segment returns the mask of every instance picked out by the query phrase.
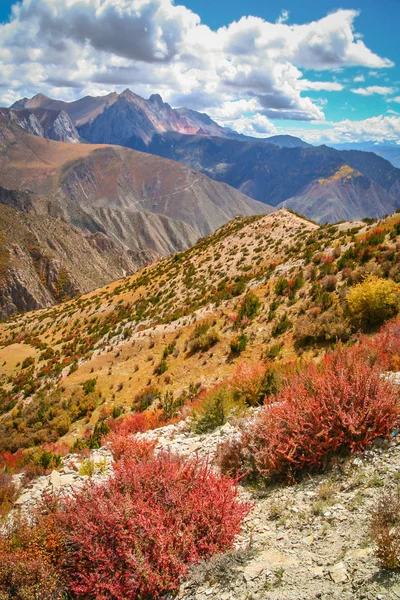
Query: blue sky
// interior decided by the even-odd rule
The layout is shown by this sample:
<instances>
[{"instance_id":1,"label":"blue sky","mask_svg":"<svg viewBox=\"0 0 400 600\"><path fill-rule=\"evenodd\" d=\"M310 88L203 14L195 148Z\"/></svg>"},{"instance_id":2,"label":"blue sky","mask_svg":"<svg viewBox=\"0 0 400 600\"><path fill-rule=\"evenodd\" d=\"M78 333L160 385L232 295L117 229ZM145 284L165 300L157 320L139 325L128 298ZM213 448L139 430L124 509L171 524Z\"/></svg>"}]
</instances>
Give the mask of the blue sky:
<instances>
[{"instance_id":1,"label":"blue sky","mask_svg":"<svg viewBox=\"0 0 400 600\"><path fill-rule=\"evenodd\" d=\"M137 4L137 0L108 0L106 7L103 0L28 0L10 17L12 0L0 0L0 104L6 105L23 95L29 96L39 92L71 101L85 94L103 94L115 89L121 91L127 87L144 96L157 91L174 106L185 105L208 113L219 122L251 135L265 136L281 132L298 134L312 141L400 140L400 56L395 24L400 22L400 0L318 1L235 0L212 2L201 0L145 0Z\"/></svg>"}]
</instances>

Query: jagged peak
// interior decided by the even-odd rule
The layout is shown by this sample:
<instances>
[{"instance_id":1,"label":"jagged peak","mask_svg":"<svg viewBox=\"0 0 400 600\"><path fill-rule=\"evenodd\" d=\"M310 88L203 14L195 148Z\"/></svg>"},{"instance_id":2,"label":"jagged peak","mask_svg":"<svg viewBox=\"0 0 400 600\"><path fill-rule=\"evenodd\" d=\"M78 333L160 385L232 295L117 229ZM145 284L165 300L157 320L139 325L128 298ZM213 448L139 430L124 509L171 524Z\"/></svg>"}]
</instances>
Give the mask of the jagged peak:
<instances>
[{"instance_id":1,"label":"jagged peak","mask_svg":"<svg viewBox=\"0 0 400 600\"><path fill-rule=\"evenodd\" d=\"M155 104L161 107L165 106L164 105L164 102L160 94L156 93L150 96L148 100L153 104Z\"/></svg>"}]
</instances>

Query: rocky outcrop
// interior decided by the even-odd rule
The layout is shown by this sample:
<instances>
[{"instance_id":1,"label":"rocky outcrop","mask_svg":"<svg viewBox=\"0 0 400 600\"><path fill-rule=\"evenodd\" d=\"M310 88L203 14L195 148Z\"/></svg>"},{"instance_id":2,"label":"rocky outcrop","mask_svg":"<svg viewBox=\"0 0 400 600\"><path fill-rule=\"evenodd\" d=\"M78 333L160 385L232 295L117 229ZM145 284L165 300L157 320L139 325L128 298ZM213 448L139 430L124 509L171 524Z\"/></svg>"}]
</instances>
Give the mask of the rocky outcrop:
<instances>
[{"instance_id":1,"label":"rocky outcrop","mask_svg":"<svg viewBox=\"0 0 400 600\"><path fill-rule=\"evenodd\" d=\"M57 111L37 108L35 109L28 109L17 111L4 109L0 109L0 112L5 115L15 124L27 131L37 136L67 143L80 143L80 137L78 132L67 113L63 110Z\"/></svg>"}]
</instances>

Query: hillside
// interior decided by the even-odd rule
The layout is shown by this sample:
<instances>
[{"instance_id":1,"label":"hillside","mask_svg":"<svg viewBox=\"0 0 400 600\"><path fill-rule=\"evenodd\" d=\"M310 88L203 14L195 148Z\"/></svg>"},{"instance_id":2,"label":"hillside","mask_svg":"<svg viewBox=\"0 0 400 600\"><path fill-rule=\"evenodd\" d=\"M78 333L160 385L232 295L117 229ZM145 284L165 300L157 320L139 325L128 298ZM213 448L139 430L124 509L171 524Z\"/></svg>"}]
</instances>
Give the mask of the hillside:
<instances>
[{"instance_id":1,"label":"hillside","mask_svg":"<svg viewBox=\"0 0 400 600\"><path fill-rule=\"evenodd\" d=\"M382 378L382 372L399 370L399 322L390 322L378 333L375 326L400 310L400 214L377 223L353 222L320 226L283 208L269 215L236 218L183 252L165 258L128 277L53 307L17 315L0 324L0 469L0 516L10 514L13 527L1 536L2 580L18 559L31 578L36 572L29 561L53 558L39 575L43 585L50 585L56 567L63 574L69 563L57 557L86 558L73 567L70 586L89 569L92 598L104 584L104 568L110 569L107 586L118 586L123 572L135 573L141 589L148 589L148 579L138 562L130 563L133 541L141 557L151 561L152 573L170 573L169 579L152 578L151 590L178 592L186 600L252 597L305 600L310 597L364 598L398 590L398 573L383 569L370 526L374 506L389 511L396 496L384 496L396 488L399 449L397 431L399 396L391 381L398 382L398 372ZM367 323L368 335L363 335L349 299L361 285L364 294L387 294L377 313L370 302L374 326ZM14 516L31 516L44 494L61 494L60 502L48 504L28 529ZM215 539L210 549L189 559L181 545L199 530L200 540L192 551ZM57 527L75 542L65 544L55 534ZM109 549L120 543L117 566ZM35 554L20 551L37 539ZM148 547L149 535L160 550L155 555ZM236 480L219 474L242 475L238 490ZM29 203L29 197L14 196L15 203ZM122 578L127 590L134 578ZM214 466L204 467L205 457Z\"/></svg>"},{"instance_id":2,"label":"hillside","mask_svg":"<svg viewBox=\"0 0 400 600\"><path fill-rule=\"evenodd\" d=\"M102 232L84 232L69 225L65 222L40 212L39 205L46 205L46 200L27 192L11 192L0 187L0 229L1 253L0 318L4 318L16 311L26 311L44 307L102 286L117 277L136 270L146 262L146 256L125 253L123 248Z\"/></svg>"},{"instance_id":3,"label":"hillside","mask_svg":"<svg viewBox=\"0 0 400 600\"><path fill-rule=\"evenodd\" d=\"M9 190L30 190L29 202L20 206L17 196L3 195L2 203L21 213L15 216L22 228L27 229L42 247L42 251L61 263L75 291L85 292L129 273L161 256L185 249L195 243L197 239L212 232L237 214L248 215L268 212L272 209L254 201L226 185L212 181L205 176L183 165L124 148L98 145L58 143L26 132L5 113L0 115L0 186ZM59 297L35 281L29 252L22 251L24 259L13 261L14 274L9 273L4 286L3 314L9 314L15 309L35 308L47 305ZM9 229L7 236L7 245L17 242ZM52 242L48 234L49 230L58 237ZM15 290L12 282L18 280Z\"/></svg>"},{"instance_id":4,"label":"hillside","mask_svg":"<svg viewBox=\"0 0 400 600\"><path fill-rule=\"evenodd\" d=\"M57 422L66 419L64 434L71 428L66 438L70 443L88 427L94 427L102 411L117 406L129 411L136 395L151 384L163 393L167 390L177 398L188 393L192 386L209 387L232 373L238 360L230 347L244 333L246 342L240 357L246 361L256 361L271 348L287 361L310 343L323 344L351 336L351 326L343 316L343 299L346 289L360 279L362 271L397 277L396 223L400 220L397 216L388 221L384 231L394 231L386 241L387 249L378 252L373 235L377 226L359 223L320 227L285 210L267 216L234 220L214 234L183 253L162 260L136 274L90 294L46 310L18 316L1 325L0 371L3 375L3 416L0 429L4 447L27 446L35 440L57 439ZM18 436L10 424L16 422L7 411L18 402L18 393L33 399L18 416L23 423L43 396L41 390L47 381L58 391L51 401L54 420L38 423ZM96 380L93 398L95 405L84 419L71 416L60 407L81 397L82 386L86 380ZM190 351L199 334L196 325L205 321L204 350ZM257 295L259 305L254 316L248 319L247 292ZM369 262L356 263L369 246ZM21 361L28 359L29 368L21 368ZM379 259L380 253L388 258L383 262ZM379 233L379 244L386 234Z\"/></svg>"},{"instance_id":5,"label":"hillside","mask_svg":"<svg viewBox=\"0 0 400 600\"><path fill-rule=\"evenodd\" d=\"M383 187L370 180L360 172L345 164L337 170L331 177L321 178L307 186L302 193L282 202L279 206L289 208L307 217L312 218L321 223L336 221L348 221L354 219L362 219L366 216L374 218L378 218L383 215L393 213L398 206L396 201L387 194Z\"/></svg>"},{"instance_id":6,"label":"hillside","mask_svg":"<svg viewBox=\"0 0 400 600\"><path fill-rule=\"evenodd\" d=\"M319 222L336 222L344 218L353 220L366 217L381 217L392 212L399 206L399 192L400 172L387 161L373 154L359 151L338 151L326 146L314 147L279 147L261 142L243 142L208 137L186 136L171 133L154 136L148 147L149 152L182 162L206 174L213 179L227 183L251 197L274 206L279 206L283 203ZM340 171L349 167L363 176L351 190L344 186ZM328 195L325 185L321 188L319 183L320 179L332 181Z\"/></svg>"}]
</instances>

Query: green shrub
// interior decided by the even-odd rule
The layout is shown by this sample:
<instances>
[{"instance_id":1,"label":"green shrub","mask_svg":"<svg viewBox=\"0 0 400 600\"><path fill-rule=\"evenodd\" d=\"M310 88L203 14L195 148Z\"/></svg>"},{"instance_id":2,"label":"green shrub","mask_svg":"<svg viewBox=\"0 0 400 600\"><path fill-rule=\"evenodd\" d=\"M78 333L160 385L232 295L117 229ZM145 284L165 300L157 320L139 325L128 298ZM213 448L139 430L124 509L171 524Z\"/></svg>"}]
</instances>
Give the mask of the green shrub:
<instances>
[{"instance_id":1,"label":"green shrub","mask_svg":"<svg viewBox=\"0 0 400 600\"><path fill-rule=\"evenodd\" d=\"M28 357L24 359L22 363L21 368L22 369L28 368L30 366L34 365L35 361L36 360L32 357Z\"/></svg>"},{"instance_id":2,"label":"green shrub","mask_svg":"<svg viewBox=\"0 0 400 600\"><path fill-rule=\"evenodd\" d=\"M282 334L292 327L292 324L288 317L286 313L276 322L276 323L272 330L271 334L274 338Z\"/></svg>"},{"instance_id":3,"label":"green shrub","mask_svg":"<svg viewBox=\"0 0 400 600\"><path fill-rule=\"evenodd\" d=\"M168 364L165 358L163 358L154 370L154 373L159 376L160 376L168 370Z\"/></svg>"},{"instance_id":4,"label":"green shrub","mask_svg":"<svg viewBox=\"0 0 400 600\"><path fill-rule=\"evenodd\" d=\"M273 344L268 347L267 348L265 352L265 357L268 359L273 360L279 356L283 347L283 342L278 342L280 343Z\"/></svg>"},{"instance_id":5,"label":"green shrub","mask_svg":"<svg viewBox=\"0 0 400 600\"><path fill-rule=\"evenodd\" d=\"M208 350L218 342L220 338L217 332L213 328L205 333L202 334L192 340L189 344L189 353L203 352Z\"/></svg>"},{"instance_id":6,"label":"green shrub","mask_svg":"<svg viewBox=\"0 0 400 600\"><path fill-rule=\"evenodd\" d=\"M87 442L87 446L92 449L97 449L101 447L102 443L102 438L110 432L110 428L106 421L100 419L95 425L92 433L89 437Z\"/></svg>"},{"instance_id":7,"label":"green shrub","mask_svg":"<svg viewBox=\"0 0 400 600\"><path fill-rule=\"evenodd\" d=\"M283 296L286 292L288 290L289 284L288 280L282 277L280 278L279 278L275 286L275 291L276 295L281 296Z\"/></svg>"},{"instance_id":8,"label":"green shrub","mask_svg":"<svg viewBox=\"0 0 400 600\"><path fill-rule=\"evenodd\" d=\"M87 395L93 392L94 392L96 386L97 380L97 378L93 378L85 381L81 384L85 395Z\"/></svg>"},{"instance_id":9,"label":"green shrub","mask_svg":"<svg viewBox=\"0 0 400 600\"><path fill-rule=\"evenodd\" d=\"M255 293L250 291L245 296L240 306L239 313L239 319L242 320L245 316L249 319L253 319L258 313L260 308L260 301L258 297Z\"/></svg>"},{"instance_id":10,"label":"green shrub","mask_svg":"<svg viewBox=\"0 0 400 600\"><path fill-rule=\"evenodd\" d=\"M192 427L193 432L197 434L203 434L211 431L225 424L230 417L240 416L245 410L245 406L243 402L234 400L232 391L225 387L220 387L208 394L199 410L195 412L193 416Z\"/></svg>"},{"instance_id":11,"label":"green shrub","mask_svg":"<svg viewBox=\"0 0 400 600\"><path fill-rule=\"evenodd\" d=\"M232 354L239 355L246 349L248 338L246 334L243 333L238 336L236 336L231 340L230 345L230 349Z\"/></svg>"}]
</instances>

